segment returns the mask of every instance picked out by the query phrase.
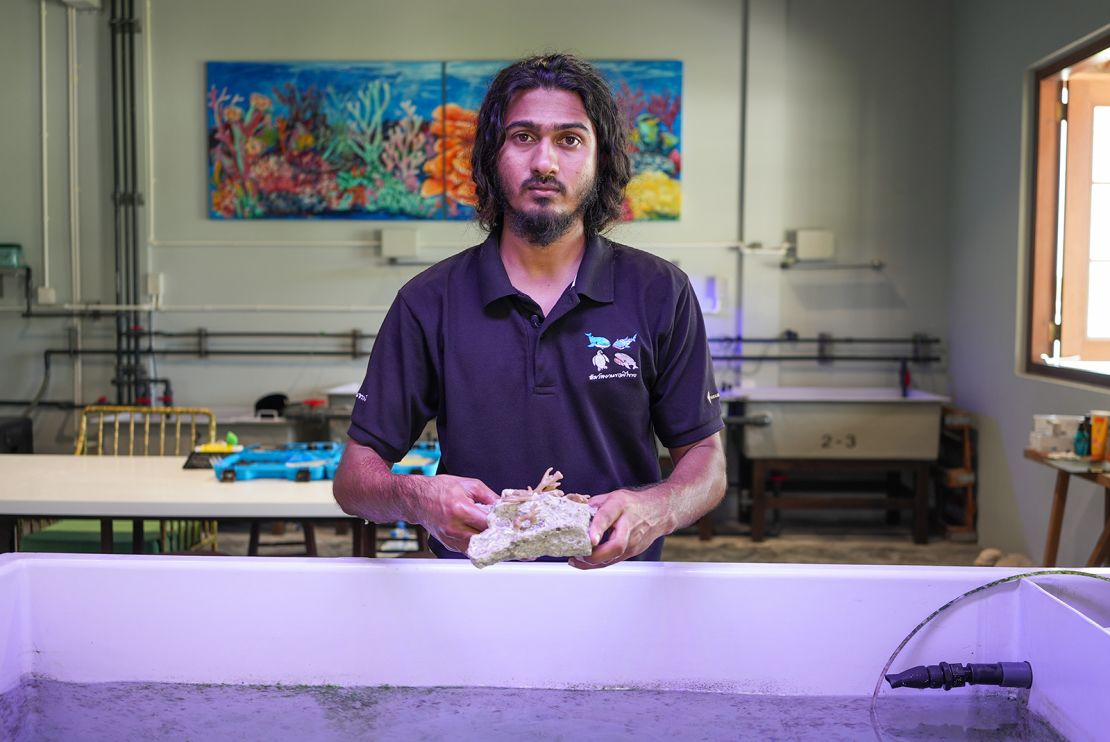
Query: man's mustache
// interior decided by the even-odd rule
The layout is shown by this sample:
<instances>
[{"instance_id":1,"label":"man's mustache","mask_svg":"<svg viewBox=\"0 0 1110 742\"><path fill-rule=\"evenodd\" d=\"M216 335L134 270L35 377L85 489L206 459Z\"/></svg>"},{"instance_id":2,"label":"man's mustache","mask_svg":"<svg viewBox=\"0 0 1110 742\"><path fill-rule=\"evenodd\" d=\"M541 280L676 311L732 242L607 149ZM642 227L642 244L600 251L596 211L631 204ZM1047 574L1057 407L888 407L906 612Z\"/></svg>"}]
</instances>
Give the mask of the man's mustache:
<instances>
[{"instance_id":1,"label":"man's mustache","mask_svg":"<svg viewBox=\"0 0 1110 742\"><path fill-rule=\"evenodd\" d=\"M520 190L524 191L531 187L552 188L557 189L559 193L565 193L565 186L561 183L553 176L533 176L522 183Z\"/></svg>"}]
</instances>

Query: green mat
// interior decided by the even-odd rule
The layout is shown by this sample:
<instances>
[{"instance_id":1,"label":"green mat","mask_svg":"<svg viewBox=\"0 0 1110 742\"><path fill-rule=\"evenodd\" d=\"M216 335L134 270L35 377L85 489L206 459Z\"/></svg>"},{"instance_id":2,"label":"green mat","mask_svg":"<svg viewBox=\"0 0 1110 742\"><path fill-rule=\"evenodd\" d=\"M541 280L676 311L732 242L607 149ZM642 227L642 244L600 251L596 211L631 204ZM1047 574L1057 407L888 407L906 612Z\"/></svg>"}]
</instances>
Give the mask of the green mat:
<instances>
[{"instance_id":1,"label":"green mat","mask_svg":"<svg viewBox=\"0 0 1110 742\"><path fill-rule=\"evenodd\" d=\"M20 540L19 552L100 553L100 521L96 519L64 519L34 533L23 535ZM113 553L132 553L132 520L113 520ZM144 553L160 553L161 526L157 520L144 520Z\"/></svg>"}]
</instances>

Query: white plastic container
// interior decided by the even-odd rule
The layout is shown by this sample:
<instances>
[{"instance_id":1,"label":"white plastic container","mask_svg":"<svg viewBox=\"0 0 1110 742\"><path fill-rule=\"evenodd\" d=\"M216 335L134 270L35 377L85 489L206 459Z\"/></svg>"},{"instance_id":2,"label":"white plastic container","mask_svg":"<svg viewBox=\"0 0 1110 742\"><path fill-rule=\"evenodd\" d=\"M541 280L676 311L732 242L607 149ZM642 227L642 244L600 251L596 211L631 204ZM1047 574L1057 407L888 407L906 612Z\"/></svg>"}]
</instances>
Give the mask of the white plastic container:
<instances>
[{"instance_id":1,"label":"white plastic container","mask_svg":"<svg viewBox=\"0 0 1110 742\"><path fill-rule=\"evenodd\" d=\"M1034 416L1033 432L1041 435L1058 437L1069 436L1073 438L1084 418L1083 415L1038 414Z\"/></svg>"},{"instance_id":2,"label":"white plastic container","mask_svg":"<svg viewBox=\"0 0 1110 742\"><path fill-rule=\"evenodd\" d=\"M629 563L585 573L560 564L500 564L479 572L466 562L409 560L0 554L0 694L32 675L68 682L157 682L426 687L602 688L623 687L789 696L869 696L889 655L915 626L943 604L975 588L1022 572L1003 568L749 564ZM1069 739L1102 739L1110 725L1110 706L1104 702L1110 653L1110 593L1106 582L1086 577L1060 575L1009 583L977 594L935 618L900 654L895 669L939 662L1030 661L1035 677L1028 705ZM1109 569L1088 569L1089 574L1110 575Z\"/></svg>"},{"instance_id":3,"label":"white plastic container","mask_svg":"<svg viewBox=\"0 0 1110 742\"><path fill-rule=\"evenodd\" d=\"M1074 450L1074 433L1072 436L1064 435L1054 435L1050 433L1043 433L1034 431L1029 434L1029 448L1033 449L1041 453L1070 452Z\"/></svg>"}]
</instances>

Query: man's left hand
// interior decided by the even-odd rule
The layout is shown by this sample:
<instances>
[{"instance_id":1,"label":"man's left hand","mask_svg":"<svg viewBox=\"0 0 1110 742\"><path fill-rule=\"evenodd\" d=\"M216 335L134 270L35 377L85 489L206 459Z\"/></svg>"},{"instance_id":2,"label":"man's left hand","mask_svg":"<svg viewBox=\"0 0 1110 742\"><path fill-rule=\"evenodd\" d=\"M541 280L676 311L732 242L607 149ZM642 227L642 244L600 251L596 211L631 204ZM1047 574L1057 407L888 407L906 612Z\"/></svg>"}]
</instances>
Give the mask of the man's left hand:
<instances>
[{"instance_id":1,"label":"man's left hand","mask_svg":"<svg viewBox=\"0 0 1110 742\"><path fill-rule=\"evenodd\" d=\"M641 554L659 537L670 532L671 512L664 493L655 488L639 490L622 489L590 498L589 504L597 509L590 526L590 535L594 548L589 556L570 558L569 565L580 569L596 569L620 562ZM601 542L607 531L609 537Z\"/></svg>"}]
</instances>

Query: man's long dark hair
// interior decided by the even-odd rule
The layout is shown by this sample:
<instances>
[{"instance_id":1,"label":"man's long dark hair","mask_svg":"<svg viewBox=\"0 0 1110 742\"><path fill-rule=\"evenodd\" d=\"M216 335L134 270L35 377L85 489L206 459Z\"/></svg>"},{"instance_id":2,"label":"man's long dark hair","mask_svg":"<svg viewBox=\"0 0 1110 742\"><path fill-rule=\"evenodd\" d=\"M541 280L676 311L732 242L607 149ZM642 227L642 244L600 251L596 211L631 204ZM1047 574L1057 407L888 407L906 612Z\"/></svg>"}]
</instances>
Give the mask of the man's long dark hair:
<instances>
[{"instance_id":1,"label":"man's long dark hair","mask_svg":"<svg viewBox=\"0 0 1110 742\"><path fill-rule=\"evenodd\" d=\"M539 88L565 90L578 94L597 136L596 188L583 213L586 233L600 232L617 220L621 212L624 190L631 176L631 167L626 147L624 120L605 80L590 64L573 55L558 53L522 59L500 71L489 87L479 111L471 159L472 176L476 186L478 223L490 232L501 226L504 209L504 196L498 173L498 156L505 139L505 115L512 99L518 93Z\"/></svg>"}]
</instances>

